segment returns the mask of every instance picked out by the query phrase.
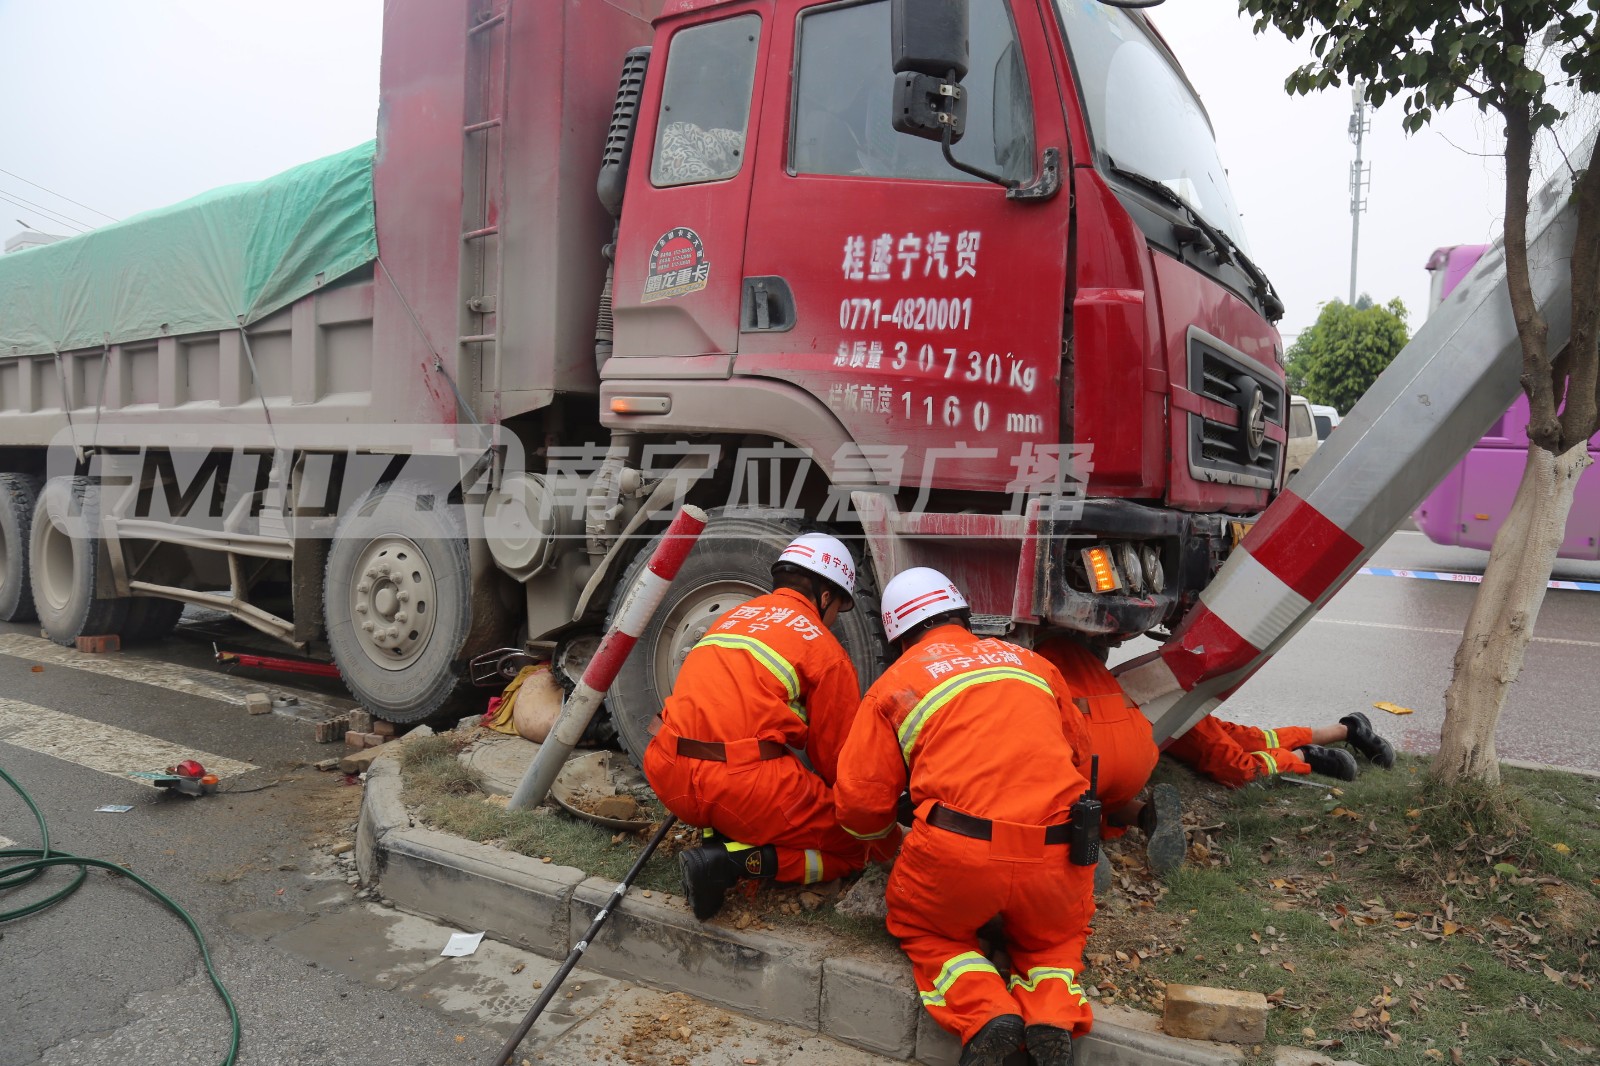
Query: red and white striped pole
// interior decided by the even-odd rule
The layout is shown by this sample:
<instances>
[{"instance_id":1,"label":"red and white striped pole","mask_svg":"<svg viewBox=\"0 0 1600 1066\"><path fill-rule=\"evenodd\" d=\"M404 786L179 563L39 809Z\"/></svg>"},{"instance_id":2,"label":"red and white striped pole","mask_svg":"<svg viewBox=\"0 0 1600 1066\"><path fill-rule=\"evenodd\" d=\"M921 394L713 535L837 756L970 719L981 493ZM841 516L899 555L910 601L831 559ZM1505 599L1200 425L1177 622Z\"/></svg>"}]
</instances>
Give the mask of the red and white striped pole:
<instances>
[{"instance_id":1,"label":"red and white striped pole","mask_svg":"<svg viewBox=\"0 0 1600 1066\"><path fill-rule=\"evenodd\" d=\"M536 806L544 801L562 766L586 731L593 716L638 639L660 605L670 585L707 523L707 514L696 506L686 505L673 520L652 555L642 579L629 594L572 694L565 700L562 712L508 804L512 810Z\"/></svg>"},{"instance_id":2,"label":"red and white striped pole","mask_svg":"<svg viewBox=\"0 0 1600 1066\"><path fill-rule=\"evenodd\" d=\"M1504 254L1498 244L1487 254L1388 367L1239 545L1161 650L1119 666L1117 676L1125 692L1149 717L1158 743L1179 736L1239 687L1295 634L1368 559L1513 400L1520 385L1521 345L1506 294ZM1530 279L1536 304L1550 325L1546 349L1558 352L1570 336L1571 263L1577 226L1577 206L1570 192L1570 175L1564 170L1533 200L1528 228ZM1593 133L1573 157L1593 158Z\"/></svg>"}]
</instances>

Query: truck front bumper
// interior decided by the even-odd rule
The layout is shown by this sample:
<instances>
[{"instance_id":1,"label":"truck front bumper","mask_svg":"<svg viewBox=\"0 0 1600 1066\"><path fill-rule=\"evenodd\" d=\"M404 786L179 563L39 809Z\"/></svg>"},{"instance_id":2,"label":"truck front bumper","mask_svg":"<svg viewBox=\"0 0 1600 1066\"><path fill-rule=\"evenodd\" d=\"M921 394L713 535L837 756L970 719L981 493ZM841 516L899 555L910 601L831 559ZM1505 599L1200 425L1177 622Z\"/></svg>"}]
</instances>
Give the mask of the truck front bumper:
<instances>
[{"instance_id":1,"label":"truck front bumper","mask_svg":"<svg viewBox=\"0 0 1600 1066\"><path fill-rule=\"evenodd\" d=\"M1085 500L1070 518L1038 518L1037 558L1033 578L1033 613L1046 623L1090 635L1116 639L1134 636L1181 618L1197 600L1233 544L1233 528L1238 520L1220 515L1177 512L1114 499ZM1091 592L1083 574L1082 549L1103 545L1115 548L1124 544L1155 548L1162 566L1158 585L1103 593Z\"/></svg>"}]
</instances>

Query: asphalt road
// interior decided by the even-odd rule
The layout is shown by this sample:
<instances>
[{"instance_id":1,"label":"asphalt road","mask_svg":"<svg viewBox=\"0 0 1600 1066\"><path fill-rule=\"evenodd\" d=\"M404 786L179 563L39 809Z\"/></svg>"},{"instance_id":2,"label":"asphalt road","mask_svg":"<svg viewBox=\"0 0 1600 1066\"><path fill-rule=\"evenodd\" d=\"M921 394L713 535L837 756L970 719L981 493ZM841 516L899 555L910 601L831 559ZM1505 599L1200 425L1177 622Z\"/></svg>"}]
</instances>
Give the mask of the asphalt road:
<instances>
[{"instance_id":1,"label":"asphalt road","mask_svg":"<svg viewBox=\"0 0 1600 1066\"><path fill-rule=\"evenodd\" d=\"M558 964L487 940L468 958L439 957L452 930L361 898L348 882L350 856L331 853L352 838L361 789L338 773L319 773L310 764L344 749L314 744L307 724L276 715L255 716L205 693L207 646L182 639L95 660L125 677L67 665L27 627L0 625L0 766L26 788L46 816L54 849L124 864L171 895L204 930L216 968L243 1015L242 1064L280 1065L483 1063L509 1034ZM228 1017L201 970L197 949L179 919L125 879L96 871L80 891L48 911L0 925L0 1066L66 1066L99 1061L162 1066L222 1063L228 1044ZM775 1066L874 1066L886 1061L791 1029L733 1017L688 1000L579 971L574 974L517 1059L541 1063L622 1062L622 1037L643 1063L670 1063L676 1054L719 1066L754 1061ZM166 766L175 753L246 763L221 784L233 793L195 800L169 796L112 770ZM39 831L20 798L0 782L0 836L35 847ZM68 883L70 872L55 869L42 881L0 893L0 911L23 906ZM679 1017L704 1036L685 1043L661 1032L660 1017ZM132 805L126 813L96 813L105 804Z\"/></svg>"},{"instance_id":2,"label":"asphalt road","mask_svg":"<svg viewBox=\"0 0 1600 1066\"><path fill-rule=\"evenodd\" d=\"M1425 753L1437 750L1453 659L1478 586L1470 583L1358 575L1217 713L1228 719L1262 727L1332 723L1350 711L1365 710L1377 728L1407 752ZM1538 618L1521 677L1511 688L1496 733L1500 757L1600 773L1600 715L1594 714L1600 686L1600 592L1550 589ZM1397 532L1367 565L1372 568L1482 575L1488 556L1485 552L1436 545L1418 532ZM1559 561L1553 578L1600 584L1600 563ZM1119 649L1114 662L1152 649L1151 641L1138 641ZM1415 711L1399 717L1372 708L1374 702L1390 702Z\"/></svg>"}]
</instances>

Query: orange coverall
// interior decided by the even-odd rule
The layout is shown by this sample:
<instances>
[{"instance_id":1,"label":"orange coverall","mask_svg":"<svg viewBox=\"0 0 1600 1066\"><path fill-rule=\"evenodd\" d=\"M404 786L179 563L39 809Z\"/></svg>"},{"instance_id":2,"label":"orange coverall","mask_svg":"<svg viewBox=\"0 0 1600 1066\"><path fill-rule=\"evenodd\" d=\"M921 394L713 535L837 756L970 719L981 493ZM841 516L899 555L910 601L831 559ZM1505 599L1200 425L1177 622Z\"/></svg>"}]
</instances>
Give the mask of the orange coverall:
<instances>
[{"instance_id":1,"label":"orange coverall","mask_svg":"<svg viewBox=\"0 0 1600 1066\"><path fill-rule=\"evenodd\" d=\"M739 844L776 846L779 881L813 883L841 877L865 866L867 847L842 830L836 821L832 791L839 754L860 701L858 677L844 649L821 621L814 603L794 590L784 589L752 600L724 614L687 655L663 709L661 728L646 750L642 769L663 804L688 825L712 828ZM677 737L728 744L727 763L678 755ZM763 761L758 758L758 740L771 740L806 752L815 773L791 755Z\"/></svg>"},{"instance_id":2,"label":"orange coverall","mask_svg":"<svg viewBox=\"0 0 1600 1066\"><path fill-rule=\"evenodd\" d=\"M1026 1024L1047 1024L1084 1034L1092 1024L1090 1007L1077 980L1093 908L1092 868L1070 865L1067 844L1044 844L1045 827L1068 821L1071 803L1087 788L1087 733L1057 669L1034 653L999 640L978 638L959 625L946 625L929 632L881 676L866 696L841 756L835 794L842 826L865 839L893 830L898 796L908 787L918 815L891 873L887 893L888 927L911 960L922 1003L936 1021L966 1042L986 1023L1000 1015L1021 1014ZM1008 985L978 949L977 930L997 914L1002 916L1014 972ZM926 824L935 803L992 822L992 840L977 839Z\"/></svg>"},{"instance_id":3,"label":"orange coverall","mask_svg":"<svg viewBox=\"0 0 1600 1066\"><path fill-rule=\"evenodd\" d=\"M1090 755L1099 755L1097 793L1107 817L1136 797L1144 788L1161 755L1153 740L1152 726L1141 710L1128 700L1116 679L1093 651L1071 637L1057 636L1046 639L1034 650L1058 669L1065 680L1073 702L1082 713L1088 730ZM1110 840L1121 836L1127 828L1102 822L1102 836Z\"/></svg>"},{"instance_id":4,"label":"orange coverall","mask_svg":"<svg viewBox=\"0 0 1600 1066\"><path fill-rule=\"evenodd\" d=\"M1166 752L1197 771L1230 788L1242 787L1260 776L1282 773L1310 774L1311 766L1294 753L1295 749L1311 743L1312 731L1306 727L1285 727L1274 730L1262 730L1233 723L1208 715L1167 747Z\"/></svg>"}]
</instances>

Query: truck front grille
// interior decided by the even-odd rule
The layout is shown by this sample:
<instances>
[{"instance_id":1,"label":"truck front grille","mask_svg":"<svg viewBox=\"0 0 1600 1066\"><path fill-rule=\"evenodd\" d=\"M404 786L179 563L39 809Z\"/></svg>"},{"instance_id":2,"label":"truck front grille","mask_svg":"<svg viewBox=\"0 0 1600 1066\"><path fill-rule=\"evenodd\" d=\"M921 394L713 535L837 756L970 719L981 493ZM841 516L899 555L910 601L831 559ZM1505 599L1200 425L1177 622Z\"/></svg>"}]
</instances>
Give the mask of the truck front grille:
<instances>
[{"instance_id":1,"label":"truck front grille","mask_svg":"<svg viewBox=\"0 0 1600 1066\"><path fill-rule=\"evenodd\" d=\"M1261 446L1254 460L1250 459L1242 428L1192 413L1186 414L1190 474L1198 480L1269 489L1275 484L1280 464L1280 444L1268 439ZM1262 390L1266 421L1282 427L1286 405L1284 390L1267 369L1223 347L1220 342L1197 331L1191 331L1188 354L1189 388L1194 393L1237 410L1240 398L1235 384L1242 374L1254 380Z\"/></svg>"}]
</instances>

